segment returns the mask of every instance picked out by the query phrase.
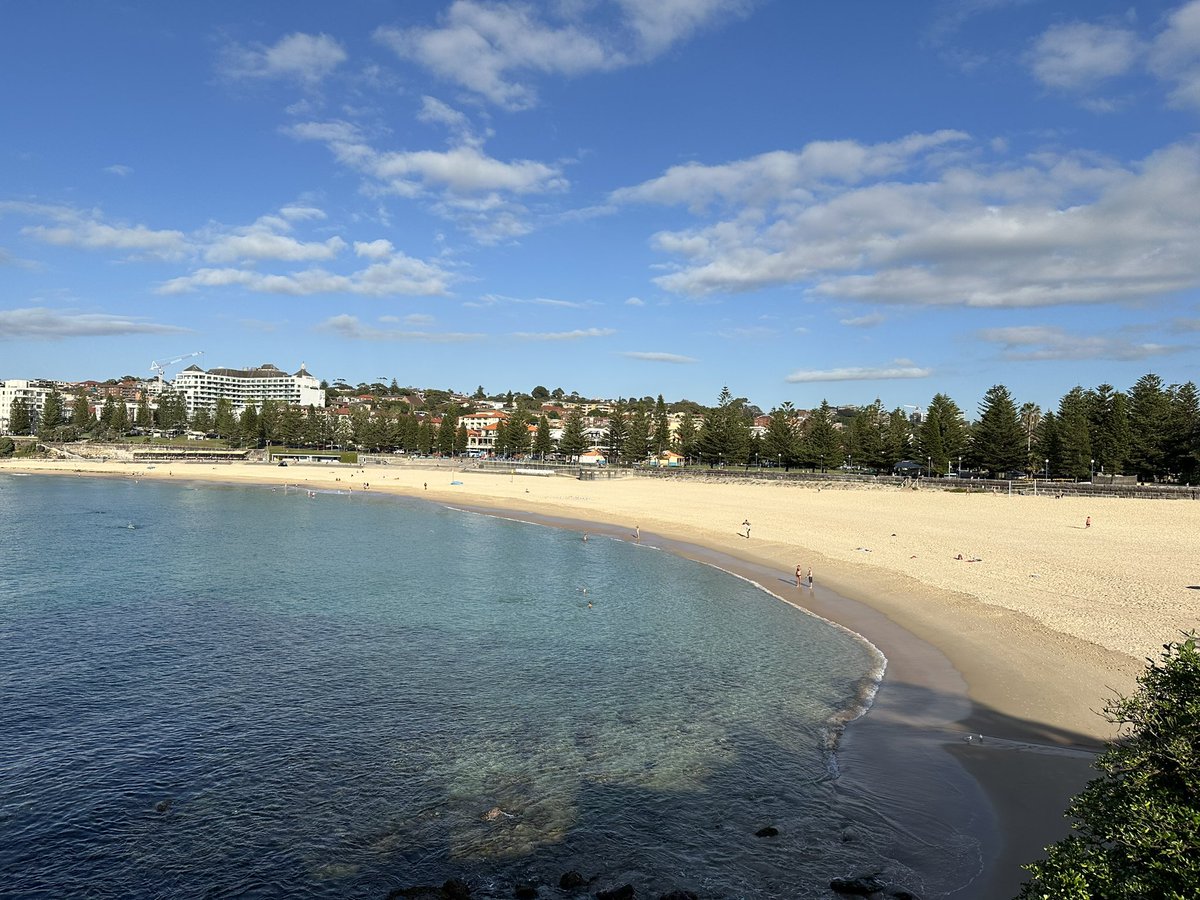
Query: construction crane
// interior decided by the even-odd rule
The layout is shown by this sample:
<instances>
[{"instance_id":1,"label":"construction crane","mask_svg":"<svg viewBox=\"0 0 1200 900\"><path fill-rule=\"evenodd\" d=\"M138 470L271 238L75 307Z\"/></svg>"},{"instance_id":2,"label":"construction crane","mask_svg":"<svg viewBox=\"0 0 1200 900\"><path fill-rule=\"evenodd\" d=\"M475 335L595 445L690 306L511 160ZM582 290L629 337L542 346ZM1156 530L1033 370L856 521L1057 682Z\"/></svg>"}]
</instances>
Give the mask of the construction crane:
<instances>
[{"instance_id":1,"label":"construction crane","mask_svg":"<svg viewBox=\"0 0 1200 900\"><path fill-rule=\"evenodd\" d=\"M169 367L181 361L203 355L203 351L197 351L190 353L178 356L161 362L157 361L151 361L150 369L157 373L157 379L161 388L165 370Z\"/></svg>"}]
</instances>

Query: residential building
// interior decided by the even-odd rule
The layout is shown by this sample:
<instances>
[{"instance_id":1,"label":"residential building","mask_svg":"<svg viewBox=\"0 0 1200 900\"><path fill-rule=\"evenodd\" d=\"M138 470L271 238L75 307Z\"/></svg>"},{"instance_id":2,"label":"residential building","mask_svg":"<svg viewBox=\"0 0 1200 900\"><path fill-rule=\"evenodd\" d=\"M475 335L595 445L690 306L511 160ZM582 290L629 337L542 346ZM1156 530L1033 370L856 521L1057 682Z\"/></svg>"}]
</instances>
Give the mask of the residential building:
<instances>
[{"instance_id":1,"label":"residential building","mask_svg":"<svg viewBox=\"0 0 1200 900\"><path fill-rule=\"evenodd\" d=\"M307 371L303 363L297 372L290 375L268 362L256 368L246 369L214 368L206 371L193 365L179 373L171 384L171 389L184 396L189 419L200 409L213 413L219 399L227 399L231 402L234 414L238 415L250 405L260 409L264 401L271 400L288 405L325 407L325 393L318 380Z\"/></svg>"},{"instance_id":2,"label":"residential building","mask_svg":"<svg viewBox=\"0 0 1200 900\"><path fill-rule=\"evenodd\" d=\"M10 429L11 406L16 399L23 399L30 412L31 420L34 429L40 424L46 399L56 388L55 382L47 380L25 380L11 379L0 382L0 434L8 434Z\"/></svg>"}]
</instances>

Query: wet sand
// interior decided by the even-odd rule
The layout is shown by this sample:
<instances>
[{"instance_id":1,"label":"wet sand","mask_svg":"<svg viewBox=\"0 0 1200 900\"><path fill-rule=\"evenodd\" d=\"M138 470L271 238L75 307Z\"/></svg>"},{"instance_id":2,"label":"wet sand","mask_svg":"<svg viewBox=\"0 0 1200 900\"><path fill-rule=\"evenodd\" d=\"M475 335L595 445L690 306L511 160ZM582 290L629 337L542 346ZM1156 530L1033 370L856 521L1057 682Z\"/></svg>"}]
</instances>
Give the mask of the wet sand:
<instances>
[{"instance_id":1,"label":"wet sand","mask_svg":"<svg viewBox=\"0 0 1200 900\"><path fill-rule=\"evenodd\" d=\"M981 875L955 897L1011 898L1024 877L1019 864L1037 858L1041 847L1065 834L1064 805L1089 777L1092 754L1113 732L1097 712L1114 693L1129 693L1147 658L1185 629L1200 627L1200 573L1188 570L1200 556L1200 505L1193 502L1033 497L867 488L830 489L779 483L631 477L590 481L439 468L294 466L9 461L0 470L245 483L288 483L305 487L394 493L630 539L639 528L642 540L748 577L782 598L866 636L888 656L888 671L871 713L848 728L840 753L846 785L862 783L892 791L886 803L913 811L915 842L932 800L944 815L979 833L986 843ZM795 565L814 570L815 587L795 587ZM745 519L753 523L750 539L743 536Z\"/></svg>"}]
</instances>

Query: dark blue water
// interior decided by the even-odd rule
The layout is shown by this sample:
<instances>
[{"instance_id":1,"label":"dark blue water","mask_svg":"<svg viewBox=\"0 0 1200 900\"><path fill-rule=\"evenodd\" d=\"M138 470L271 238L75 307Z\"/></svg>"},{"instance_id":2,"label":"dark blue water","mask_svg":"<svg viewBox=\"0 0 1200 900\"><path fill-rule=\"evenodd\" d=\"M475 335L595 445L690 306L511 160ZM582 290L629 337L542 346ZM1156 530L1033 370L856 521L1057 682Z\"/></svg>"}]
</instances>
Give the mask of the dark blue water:
<instances>
[{"instance_id":1,"label":"dark blue water","mask_svg":"<svg viewBox=\"0 0 1200 900\"><path fill-rule=\"evenodd\" d=\"M543 896L557 896L558 874L574 868L595 879L592 890L632 881L642 897L681 887L712 897L822 896L829 878L853 869L864 848L847 848L826 745L829 723L856 703L878 662L871 647L725 573L628 543L470 514L394 498L93 479L0 477L0 894L16 897L382 897L397 887L465 877L479 896L510 896L516 881L540 882ZM765 824L780 828L776 839L753 836Z\"/></svg>"}]
</instances>

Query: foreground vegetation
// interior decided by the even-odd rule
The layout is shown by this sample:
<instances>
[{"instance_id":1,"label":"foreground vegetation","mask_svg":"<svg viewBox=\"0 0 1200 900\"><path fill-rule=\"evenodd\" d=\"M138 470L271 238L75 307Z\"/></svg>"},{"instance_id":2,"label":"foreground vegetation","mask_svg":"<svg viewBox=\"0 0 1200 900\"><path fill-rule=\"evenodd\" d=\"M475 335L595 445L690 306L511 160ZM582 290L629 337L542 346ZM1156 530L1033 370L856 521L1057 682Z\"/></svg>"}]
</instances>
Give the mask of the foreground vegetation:
<instances>
[{"instance_id":1,"label":"foreground vegetation","mask_svg":"<svg viewBox=\"0 0 1200 900\"><path fill-rule=\"evenodd\" d=\"M1102 775L1088 784L1067 811L1074 821L1073 834L1048 848L1047 858L1027 867L1033 876L1020 893L1021 900L1189 900L1200 896L1200 655L1194 631L1179 642L1166 645L1159 661L1151 660L1133 697L1115 699L1105 707L1106 719L1121 726L1124 732L1095 763Z\"/></svg>"}]
</instances>

